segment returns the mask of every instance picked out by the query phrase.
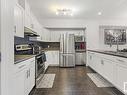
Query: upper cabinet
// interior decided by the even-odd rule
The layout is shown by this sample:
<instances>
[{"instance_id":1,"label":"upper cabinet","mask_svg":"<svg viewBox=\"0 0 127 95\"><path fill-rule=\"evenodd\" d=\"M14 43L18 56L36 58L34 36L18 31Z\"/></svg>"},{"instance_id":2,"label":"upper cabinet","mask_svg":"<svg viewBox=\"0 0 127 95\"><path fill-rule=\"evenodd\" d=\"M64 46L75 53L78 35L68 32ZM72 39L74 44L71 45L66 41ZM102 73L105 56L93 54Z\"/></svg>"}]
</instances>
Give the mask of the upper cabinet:
<instances>
[{"instance_id":1,"label":"upper cabinet","mask_svg":"<svg viewBox=\"0 0 127 95\"><path fill-rule=\"evenodd\" d=\"M15 36L22 37L24 37L24 27L28 28L32 31L36 32L36 34L41 36L41 30L42 32L41 27L42 27L40 23L39 23L37 19L31 11L30 7L27 1L28 0L15 0L16 2L14 10L15 23L14 30L15 28L14 32L15 30Z\"/></svg>"},{"instance_id":2,"label":"upper cabinet","mask_svg":"<svg viewBox=\"0 0 127 95\"><path fill-rule=\"evenodd\" d=\"M22 37L24 37L24 9L17 3L16 2L14 9L14 28L15 36Z\"/></svg>"},{"instance_id":3,"label":"upper cabinet","mask_svg":"<svg viewBox=\"0 0 127 95\"><path fill-rule=\"evenodd\" d=\"M30 29L40 35L41 28L39 27L41 26L38 21L37 19L31 11L30 7L27 1L25 0L25 27L29 28Z\"/></svg>"}]
</instances>

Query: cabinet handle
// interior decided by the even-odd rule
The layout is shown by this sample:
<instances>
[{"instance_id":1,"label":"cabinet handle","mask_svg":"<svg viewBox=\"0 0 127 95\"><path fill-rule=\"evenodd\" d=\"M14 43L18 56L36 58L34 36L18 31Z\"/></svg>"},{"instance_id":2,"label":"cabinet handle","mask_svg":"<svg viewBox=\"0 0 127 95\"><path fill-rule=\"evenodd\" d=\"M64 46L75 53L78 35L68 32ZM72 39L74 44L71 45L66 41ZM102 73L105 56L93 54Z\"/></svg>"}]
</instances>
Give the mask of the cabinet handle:
<instances>
[{"instance_id":1,"label":"cabinet handle","mask_svg":"<svg viewBox=\"0 0 127 95\"><path fill-rule=\"evenodd\" d=\"M92 56L90 56L90 61L92 58Z\"/></svg>"},{"instance_id":2,"label":"cabinet handle","mask_svg":"<svg viewBox=\"0 0 127 95\"><path fill-rule=\"evenodd\" d=\"M30 68L29 71L29 78L31 76L30 72Z\"/></svg>"},{"instance_id":3,"label":"cabinet handle","mask_svg":"<svg viewBox=\"0 0 127 95\"><path fill-rule=\"evenodd\" d=\"M125 62L125 61L118 59L116 60L120 62Z\"/></svg>"},{"instance_id":4,"label":"cabinet handle","mask_svg":"<svg viewBox=\"0 0 127 95\"><path fill-rule=\"evenodd\" d=\"M93 55L96 53L91 53Z\"/></svg>"},{"instance_id":5,"label":"cabinet handle","mask_svg":"<svg viewBox=\"0 0 127 95\"><path fill-rule=\"evenodd\" d=\"M27 65L23 65L18 68L20 69L26 66Z\"/></svg>"},{"instance_id":6,"label":"cabinet handle","mask_svg":"<svg viewBox=\"0 0 127 95\"><path fill-rule=\"evenodd\" d=\"M101 59L101 64L104 65L104 61L102 60Z\"/></svg>"},{"instance_id":7,"label":"cabinet handle","mask_svg":"<svg viewBox=\"0 0 127 95\"><path fill-rule=\"evenodd\" d=\"M16 26L14 26L14 31L16 34Z\"/></svg>"},{"instance_id":8,"label":"cabinet handle","mask_svg":"<svg viewBox=\"0 0 127 95\"><path fill-rule=\"evenodd\" d=\"M27 71L27 79L29 77L28 70Z\"/></svg>"}]
</instances>

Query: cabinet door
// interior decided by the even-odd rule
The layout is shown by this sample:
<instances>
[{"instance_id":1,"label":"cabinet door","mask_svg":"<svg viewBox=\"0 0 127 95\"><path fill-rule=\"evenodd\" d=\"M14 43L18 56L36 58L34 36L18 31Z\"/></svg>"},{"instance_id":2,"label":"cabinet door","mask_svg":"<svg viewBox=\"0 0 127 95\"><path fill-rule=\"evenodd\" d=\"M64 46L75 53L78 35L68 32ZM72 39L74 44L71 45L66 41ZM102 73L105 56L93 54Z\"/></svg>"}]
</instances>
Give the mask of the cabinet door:
<instances>
[{"instance_id":1,"label":"cabinet door","mask_svg":"<svg viewBox=\"0 0 127 95\"><path fill-rule=\"evenodd\" d=\"M52 58L53 57L52 61L53 59L53 64L59 64L59 51L54 51L52 52L53 54Z\"/></svg>"},{"instance_id":2,"label":"cabinet door","mask_svg":"<svg viewBox=\"0 0 127 95\"><path fill-rule=\"evenodd\" d=\"M88 53L88 64L91 68L92 66L92 55L89 51Z\"/></svg>"},{"instance_id":3,"label":"cabinet door","mask_svg":"<svg viewBox=\"0 0 127 95\"><path fill-rule=\"evenodd\" d=\"M35 60L33 57L31 60L30 58L27 62L27 64L29 64L27 67L25 79L25 95L28 95L32 89L35 85Z\"/></svg>"},{"instance_id":4,"label":"cabinet door","mask_svg":"<svg viewBox=\"0 0 127 95\"><path fill-rule=\"evenodd\" d=\"M102 68L101 73L103 76L104 77L109 81L112 83L114 82L114 69L115 63L107 59L102 59L101 64L101 68L100 66L101 70Z\"/></svg>"},{"instance_id":5,"label":"cabinet door","mask_svg":"<svg viewBox=\"0 0 127 95\"><path fill-rule=\"evenodd\" d=\"M15 24L14 29L15 27L14 32L15 30L15 36L22 37L24 37L24 11L22 7L18 4L16 4L14 8L14 20Z\"/></svg>"},{"instance_id":6,"label":"cabinet door","mask_svg":"<svg viewBox=\"0 0 127 95\"><path fill-rule=\"evenodd\" d=\"M59 51L47 51L46 54L46 60L47 58L46 64L49 65L54 65L59 64Z\"/></svg>"},{"instance_id":7,"label":"cabinet door","mask_svg":"<svg viewBox=\"0 0 127 95\"><path fill-rule=\"evenodd\" d=\"M50 33L47 29L43 28L42 31L42 41L48 41L46 42L50 41Z\"/></svg>"},{"instance_id":8,"label":"cabinet door","mask_svg":"<svg viewBox=\"0 0 127 95\"><path fill-rule=\"evenodd\" d=\"M95 70L96 68L96 58L95 53L89 53L89 64L91 68Z\"/></svg>"},{"instance_id":9,"label":"cabinet door","mask_svg":"<svg viewBox=\"0 0 127 95\"><path fill-rule=\"evenodd\" d=\"M29 69L27 67L25 74L25 95L28 95L30 91L29 88L29 83L30 85L29 78Z\"/></svg>"},{"instance_id":10,"label":"cabinet door","mask_svg":"<svg viewBox=\"0 0 127 95\"><path fill-rule=\"evenodd\" d=\"M29 78L30 82L29 80L30 83L29 88L31 92L32 89L35 85L35 60L32 60L31 63L29 70Z\"/></svg>"},{"instance_id":11,"label":"cabinet door","mask_svg":"<svg viewBox=\"0 0 127 95\"><path fill-rule=\"evenodd\" d=\"M118 88L124 92L124 83L127 82L127 74L126 76L127 72L127 66L126 66L119 64L117 66L117 84ZM127 85L126 86L127 88Z\"/></svg>"},{"instance_id":12,"label":"cabinet door","mask_svg":"<svg viewBox=\"0 0 127 95\"><path fill-rule=\"evenodd\" d=\"M23 70L15 74L13 80L14 78L14 86L13 84L14 88L14 92L13 90L14 94L15 95L28 95L26 94L25 93L25 73L26 75L25 71L27 70Z\"/></svg>"},{"instance_id":13,"label":"cabinet door","mask_svg":"<svg viewBox=\"0 0 127 95\"><path fill-rule=\"evenodd\" d=\"M50 31L51 33L51 42L60 42L60 32L56 31Z\"/></svg>"},{"instance_id":14,"label":"cabinet door","mask_svg":"<svg viewBox=\"0 0 127 95\"><path fill-rule=\"evenodd\" d=\"M30 22L31 22L28 14L26 12L25 15L25 27L30 28Z\"/></svg>"}]
</instances>

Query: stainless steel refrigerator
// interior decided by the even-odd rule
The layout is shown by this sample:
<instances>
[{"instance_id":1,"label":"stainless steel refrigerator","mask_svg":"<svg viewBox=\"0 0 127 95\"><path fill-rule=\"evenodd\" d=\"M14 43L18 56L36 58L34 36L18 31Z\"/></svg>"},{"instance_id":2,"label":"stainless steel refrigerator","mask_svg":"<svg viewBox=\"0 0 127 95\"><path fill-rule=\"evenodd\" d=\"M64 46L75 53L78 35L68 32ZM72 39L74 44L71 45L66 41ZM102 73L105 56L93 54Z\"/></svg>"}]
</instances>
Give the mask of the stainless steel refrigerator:
<instances>
[{"instance_id":1,"label":"stainless steel refrigerator","mask_svg":"<svg viewBox=\"0 0 127 95\"><path fill-rule=\"evenodd\" d=\"M60 55L59 59L60 57L60 62L59 66L62 67L75 67L75 47L74 34L61 34L60 39Z\"/></svg>"}]
</instances>

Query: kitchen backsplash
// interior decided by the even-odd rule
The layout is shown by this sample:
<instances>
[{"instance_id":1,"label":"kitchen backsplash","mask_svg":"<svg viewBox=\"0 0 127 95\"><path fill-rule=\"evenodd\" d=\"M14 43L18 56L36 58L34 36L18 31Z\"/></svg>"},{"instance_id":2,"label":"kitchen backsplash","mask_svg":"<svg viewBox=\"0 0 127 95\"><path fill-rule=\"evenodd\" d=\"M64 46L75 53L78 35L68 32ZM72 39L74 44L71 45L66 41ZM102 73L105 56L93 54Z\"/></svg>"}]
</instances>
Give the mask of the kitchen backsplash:
<instances>
[{"instance_id":1,"label":"kitchen backsplash","mask_svg":"<svg viewBox=\"0 0 127 95\"><path fill-rule=\"evenodd\" d=\"M32 44L30 43L41 46L43 50L59 50L60 48L60 43L58 42L38 42L30 41L28 36L23 37L25 38L15 37L15 45L20 44Z\"/></svg>"},{"instance_id":2,"label":"kitchen backsplash","mask_svg":"<svg viewBox=\"0 0 127 95\"><path fill-rule=\"evenodd\" d=\"M25 38L17 37L14 38L15 43L14 41L15 45L18 44L24 44L35 43L31 41L29 41L29 37L27 36L23 37Z\"/></svg>"},{"instance_id":3,"label":"kitchen backsplash","mask_svg":"<svg viewBox=\"0 0 127 95\"><path fill-rule=\"evenodd\" d=\"M42 48L42 49L47 50L59 50L60 48L60 43L58 42L44 42L40 43L40 44Z\"/></svg>"}]
</instances>

